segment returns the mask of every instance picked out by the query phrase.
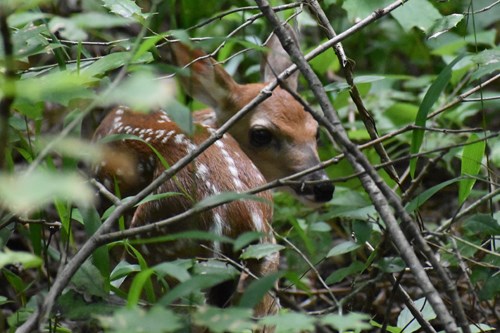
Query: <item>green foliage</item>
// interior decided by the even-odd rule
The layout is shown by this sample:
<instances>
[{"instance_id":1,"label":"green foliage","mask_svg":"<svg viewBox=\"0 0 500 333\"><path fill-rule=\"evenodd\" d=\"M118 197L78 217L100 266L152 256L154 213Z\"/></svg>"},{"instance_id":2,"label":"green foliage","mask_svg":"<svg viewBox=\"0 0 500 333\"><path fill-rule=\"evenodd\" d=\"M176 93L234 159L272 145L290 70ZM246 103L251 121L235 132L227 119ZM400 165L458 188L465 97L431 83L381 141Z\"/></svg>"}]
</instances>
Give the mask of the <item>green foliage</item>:
<instances>
[{"instance_id":1,"label":"green foliage","mask_svg":"<svg viewBox=\"0 0 500 333\"><path fill-rule=\"evenodd\" d=\"M6 119L7 135L0 144L4 161L0 171L0 327L12 332L34 312L67 259L75 255L120 206L103 207L97 202L94 189L83 171L98 165L105 151L89 139L103 114L96 109L125 105L144 112L163 108L188 136L196 132L191 111L206 107L198 101L191 102L166 76L175 71L179 77L190 71L172 68L160 44L172 37L210 52L223 45L214 56L238 82L257 82L263 41L268 37L270 25L252 9L236 10L239 6L255 5L253 1L174 1L90 0L71 2L48 0L0 0L0 12L10 28L13 53L6 55L5 36L0 36L0 103L13 99L9 109L0 109L0 124ZM146 236L101 244L77 270L59 298L47 332L185 332L199 326L214 332L242 332L273 326L276 332L313 332L319 325L341 332L371 331L386 324L389 332L415 332L422 328L403 303L389 276L399 277L398 284L408 292L425 319L438 328L434 312L419 290L419 285L385 231L386 225L336 143L322 130L319 145L320 158L331 162L326 171L336 184L335 198L320 207L306 207L286 193L274 193L274 229L278 244L258 244L265 235L257 232L243 233L234 239L206 231L182 229L167 235L157 229ZM406 208L414 217L456 284L465 305L472 332L495 330L500 296L499 253L500 218L497 174L500 164L498 77L493 84L483 84L500 72L500 50L497 44L500 7L491 0L457 1L408 0L388 15L365 26L342 41L363 104L371 115L391 160L401 178L408 173L413 181L402 179L400 187L390 179L351 98L353 91L332 48L310 61L338 113L350 139L362 146L365 155ZM319 2L338 35L393 1L391 0L327 0ZM246 205L265 201L257 195L228 192L206 197L196 202L179 181L180 192L151 193L135 206L185 198L199 211L238 200ZM327 40L314 15L303 9L288 9L277 13L283 19L298 15L302 51L311 50ZM213 244L233 251L231 258L207 252L206 257L149 261L158 247ZM238 290L224 309L206 305L206 288L237 284ZM282 296L282 311L256 319L251 310L266 294ZM240 275L253 264L281 256L279 271L257 279ZM304 79L299 86L300 94L316 109L320 109ZM129 228L129 210L112 227L113 232ZM126 139L149 143L131 134L105 138L102 143ZM429 270L433 282L448 300L441 281ZM150 146L166 170L170 167L161 154ZM471 95L462 95L481 84L481 89ZM207 19L231 10L211 22ZM272 1L272 5L283 5L285 1Z\"/></svg>"}]
</instances>

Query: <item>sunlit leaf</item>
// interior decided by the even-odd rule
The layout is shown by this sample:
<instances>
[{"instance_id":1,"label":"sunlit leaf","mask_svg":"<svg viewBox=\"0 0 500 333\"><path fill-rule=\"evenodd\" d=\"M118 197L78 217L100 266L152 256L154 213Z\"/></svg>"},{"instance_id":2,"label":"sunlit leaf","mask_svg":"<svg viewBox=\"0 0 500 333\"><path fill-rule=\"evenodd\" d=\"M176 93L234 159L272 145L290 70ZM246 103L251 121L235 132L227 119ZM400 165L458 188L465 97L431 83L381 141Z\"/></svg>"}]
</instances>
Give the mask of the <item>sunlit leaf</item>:
<instances>
[{"instance_id":1,"label":"sunlit leaf","mask_svg":"<svg viewBox=\"0 0 500 333\"><path fill-rule=\"evenodd\" d=\"M42 264L42 260L37 256L27 252L13 251L7 249L4 251L0 251L0 269L7 265L16 264L22 264L26 268L31 268L38 267Z\"/></svg>"},{"instance_id":2,"label":"sunlit leaf","mask_svg":"<svg viewBox=\"0 0 500 333\"><path fill-rule=\"evenodd\" d=\"M302 313L288 312L262 318L259 323L261 325L275 326L275 333L296 333L308 331L314 331L315 318Z\"/></svg>"},{"instance_id":3,"label":"sunlit leaf","mask_svg":"<svg viewBox=\"0 0 500 333\"><path fill-rule=\"evenodd\" d=\"M166 105L174 98L175 92L175 85L169 81L158 81L152 74L144 72L137 73L121 82L118 87L114 89L108 94L104 95L101 101L101 106L125 105L137 111L145 111L158 109Z\"/></svg>"},{"instance_id":4,"label":"sunlit leaf","mask_svg":"<svg viewBox=\"0 0 500 333\"><path fill-rule=\"evenodd\" d=\"M397 20L404 30L408 31L415 27L425 32L429 31L436 21L442 18L442 17L438 10L427 0L413 0L402 3L404 4L390 13Z\"/></svg>"},{"instance_id":5,"label":"sunlit leaf","mask_svg":"<svg viewBox=\"0 0 500 333\"><path fill-rule=\"evenodd\" d=\"M257 244L255 245L251 245L247 247L244 251L241 256L242 259L260 259L278 252L285 248L284 246L277 244Z\"/></svg>"},{"instance_id":6,"label":"sunlit leaf","mask_svg":"<svg viewBox=\"0 0 500 333\"><path fill-rule=\"evenodd\" d=\"M406 306L401 312L398 318L397 322L397 326L406 329L403 331L409 333L417 331L421 326ZM436 315L426 298L421 298L413 302L416 308L421 312L422 316L425 320L429 321L436 318Z\"/></svg>"},{"instance_id":7,"label":"sunlit leaf","mask_svg":"<svg viewBox=\"0 0 500 333\"><path fill-rule=\"evenodd\" d=\"M356 250L361 247L361 245L357 243L350 241L346 241L344 242L339 244L335 246L328 252L327 257L330 257L339 255L351 252Z\"/></svg>"},{"instance_id":8,"label":"sunlit leaf","mask_svg":"<svg viewBox=\"0 0 500 333\"><path fill-rule=\"evenodd\" d=\"M335 314L329 314L321 317L320 322L325 325L329 325L331 326L340 332L354 331L355 332L362 330L367 330L373 327L367 322L370 318L367 314L352 312L345 314L341 315Z\"/></svg>"},{"instance_id":9,"label":"sunlit leaf","mask_svg":"<svg viewBox=\"0 0 500 333\"><path fill-rule=\"evenodd\" d=\"M445 16L440 19L437 20L434 24L429 30L428 34L428 38L435 38L457 26L457 24L463 20L464 16L463 14L450 14L452 15Z\"/></svg>"},{"instance_id":10,"label":"sunlit leaf","mask_svg":"<svg viewBox=\"0 0 500 333\"><path fill-rule=\"evenodd\" d=\"M48 25L51 32L55 34L58 33L62 38L70 40L81 41L87 39L87 33L76 24L73 20L57 16L50 20Z\"/></svg>"},{"instance_id":11,"label":"sunlit leaf","mask_svg":"<svg viewBox=\"0 0 500 333\"><path fill-rule=\"evenodd\" d=\"M195 324L208 328L210 332L220 333L227 332L240 332L251 331L255 325L252 320L252 310L245 308L237 308L233 307L224 309L205 306L200 308L197 312L193 314L193 320Z\"/></svg>"},{"instance_id":12,"label":"sunlit leaf","mask_svg":"<svg viewBox=\"0 0 500 333\"><path fill-rule=\"evenodd\" d=\"M59 172L51 172L44 170L36 170L30 173L18 173L14 175L0 175L0 202L2 206L11 210L21 215L27 214L48 204L57 198L80 204L89 204L94 198L94 194L92 190L81 176L75 174Z\"/></svg>"},{"instance_id":13,"label":"sunlit leaf","mask_svg":"<svg viewBox=\"0 0 500 333\"><path fill-rule=\"evenodd\" d=\"M160 306L154 306L147 311L138 307L130 308L122 308L117 311L111 317L97 316L100 323L107 332L120 333L142 333L146 332L151 333L162 333L175 332L183 326L180 317L172 311Z\"/></svg>"},{"instance_id":14,"label":"sunlit leaf","mask_svg":"<svg viewBox=\"0 0 500 333\"><path fill-rule=\"evenodd\" d=\"M482 160L484 156L486 144L483 140L479 141L479 136L473 133L468 139L467 143L478 141L474 143L464 146L462 155L461 172L461 176L470 176L472 177L477 176L481 168ZM469 195L475 183L476 179L472 178L467 178L461 180L459 184L459 204L463 203Z\"/></svg>"},{"instance_id":15,"label":"sunlit leaf","mask_svg":"<svg viewBox=\"0 0 500 333\"><path fill-rule=\"evenodd\" d=\"M140 22L144 22L144 20L150 15L142 13L141 9L134 1L130 0L103 0L104 6L108 8L112 12L125 18L133 18Z\"/></svg>"}]
</instances>

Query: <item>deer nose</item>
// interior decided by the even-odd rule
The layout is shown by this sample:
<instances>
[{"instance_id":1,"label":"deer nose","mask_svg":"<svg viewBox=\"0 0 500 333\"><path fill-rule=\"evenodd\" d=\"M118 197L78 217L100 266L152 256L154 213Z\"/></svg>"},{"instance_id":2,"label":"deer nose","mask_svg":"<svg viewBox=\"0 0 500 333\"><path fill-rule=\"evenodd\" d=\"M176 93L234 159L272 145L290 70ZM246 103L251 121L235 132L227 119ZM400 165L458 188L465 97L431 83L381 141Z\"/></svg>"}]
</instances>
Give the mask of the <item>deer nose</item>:
<instances>
[{"instance_id":1,"label":"deer nose","mask_svg":"<svg viewBox=\"0 0 500 333\"><path fill-rule=\"evenodd\" d=\"M335 187L333 184L329 183L322 183L314 186L313 190L314 196L316 202L326 202L331 200L333 196L334 190L335 192Z\"/></svg>"}]
</instances>

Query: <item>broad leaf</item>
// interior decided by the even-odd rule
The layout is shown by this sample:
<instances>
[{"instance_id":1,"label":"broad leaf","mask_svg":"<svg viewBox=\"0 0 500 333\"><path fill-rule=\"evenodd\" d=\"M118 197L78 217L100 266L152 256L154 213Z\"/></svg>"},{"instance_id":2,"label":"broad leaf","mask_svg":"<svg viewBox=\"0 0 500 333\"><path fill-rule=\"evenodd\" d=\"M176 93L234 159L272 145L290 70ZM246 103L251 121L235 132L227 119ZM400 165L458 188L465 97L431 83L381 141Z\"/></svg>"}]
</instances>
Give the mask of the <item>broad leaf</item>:
<instances>
[{"instance_id":1,"label":"broad leaf","mask_svg":"<svg viewBox=\"0 0 500 333\"><path fill-rule=\"evenodd\" d=\"M151 333L161 333L176 332L183 326L180 317L172 311L159 306L153 306L147 313L145 310L136 307L132 308L124 308L120 309L113 314L113 316L107 317L99 316L98 318L101 325L105 328L106 332L121 333L142 333L146 332Z\"/></svg>"},{"instance_id":2,"label":"broad leaf","mask_svg":"<svg viewBox=\"0 0 500 333\"><path fill-rule=\"evenodd\" d=\"M397 322L397 326L401 328L405 328L404 332L408 332L409 333L417 331L421 326L417 320L414 317L406 306L401 312L398 318ZM428 301L424 298L420 298L414 302L416 308L420 311L422 315L425 320L429 321L436 318L436 314L434 312Z\"/></svg>"},{"instance_id":3,"label":"broad leaf","mask_svg":"<svg viewBox=\"0 0 500 333\"><path fill-rule=\"evenodd\" d=\"M11 251L7 249L4 251L0 251L0 269L7 265L16 264L22 264L26 268L32 268L41 266L42 262L41 258L32 254L27 252Z\"/></svg>"},{"instance_id":4,"label":"broad leaf","mask_svg":"<svg viewBox=\"0 0 500 333\"><path fill-rule=\"evenodd\" d=\"M251 245L247 247L241 255L240 257L243 259L261 259L265 257L276 253L280 251L285 248L284 246L277 244L258 244L256 245Z\"/></svg>"},{"instance_id":5,"label":"broad leaf","mask_svg":"<svg viewBox=\"0 0 500 333\"><path fill-rule=\"evenodd\" d=\"M438 10L427 0L413 0L411 1L405 1L403 5L394 10L391 14L400 24L404 30L408 31L415 27L425 32L429 31L435 24L436 20L442 19L442 17Z\"/></svg>"},{"instance_id":6,"label":"broad leaf","mask_svg":"<svg viewBox=\"0 0 500 333\"><path fill-rule=\"evenodd\" d=\"M224 309L206 306L200 308L197 312L193 314L193 320L195 324L208 328L210 332L220 333L227 332L248 332L252 331L255 325L252 320L252 310L247 308L237 308L233 307Z\"/></svg>"},{"instance_id":7,"label":"broad leaf","mask_svg":"<svg viewBox=\"0 0 500 333\"><path fill-rule=\"evenodd\" d=\"M339 255L351 252L356 250L361 247L361 245L352 241L346 241L344 242L339 244L335 246L328 252L327 257L330 257Z\"/></svg>"}]
</instances>

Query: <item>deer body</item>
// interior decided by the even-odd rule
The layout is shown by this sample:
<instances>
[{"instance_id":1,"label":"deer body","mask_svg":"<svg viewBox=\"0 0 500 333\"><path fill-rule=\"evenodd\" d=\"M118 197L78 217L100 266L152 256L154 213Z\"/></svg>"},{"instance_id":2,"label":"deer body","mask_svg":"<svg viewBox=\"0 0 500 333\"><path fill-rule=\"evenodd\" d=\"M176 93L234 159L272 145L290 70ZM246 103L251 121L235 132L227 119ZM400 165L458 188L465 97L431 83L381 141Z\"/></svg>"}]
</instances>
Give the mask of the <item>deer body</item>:
<instances>
[{"instance_id":1,"label":"deer body","mask_svg":"<svg viewBox=\"0 0 500 333\"><path fill-rule=\"evenodd\" d=\"M157 193L176 192L180 194L142 204L134 212L130 226L137 226L158 221L183 212L202 199L218 193L230 191L241 192L263 185L267 181L275 180L312 167L319 163L316 142L318 124L287 91L278 87L270 97L251 111L230 129L230 135L225 135L173 178L159 187ZM194 136L190 137L185 134L163 113L140 114L123 107L115 109L103 121L95 133L95 140L114 134L126 134L138 136L143 141L126 138L107 143L109 153L96 170L97 177L111 190L115 180L123 197L137 193L165 170L165 166L149 146L154 148L170 166L191 151L209 136L214 127L223 123L259 94L266 84L260 83L240 85L219 65L207 58L192 63L190 76L180 76L181 83L188 93L209 105L212 109L195 113L196 128ZM198 215L181 223L170 225L154 235L190 230L206 230L218 235L234 238L247 231L257 231L263 233L259 243L275 243L269 223L272 218L272 206L262 202L246 200L229 203ZM148 244L144 251L151 264L178 257L213 256L221 254L237 260L238 254L232 253L231 247L214 242L201 245L196 242L177 241L173 243ZM292 192L304 201L311 203L321 203L331 199L334 189L330 183L321 183L316 185L305 184L293 187ZM279 263L279 256L275 254L263 259L246 262L250 270L257 277L276 271ZM179 43L170 45L173 62L179 66L185 66L204 54L190 49ZM277 312L278 303L268 294L254 310L257 316ZM288 67L281 54L267 59L265 81L273 80L272 68L282 69ZM322 170L300 178L304 181L311 180L322 181L327 180L326 173ZM258 195L271 202L271 196L267 191ZM297 85L296 79L287 83L294 90ZM219 305L226 305L227 299L213 301ZM276 52L281 52L273 39L271 45Z\"/></svg>"},{"instance_id":2,"label":"deer body","mask_svg":"<svg viewBox=\"0 0 500 333\"><path fill-rule=\"evenodd\" d=\"M115 180L124 196L133 195L146 186L165 170L165 166L151 148L152 146L170 166L195 149L197 145L208 138L213 129L205 125L197 125L196 133L192 138L186 135L162 111L148 114L136 113L124 107L120 107L109 113L95 132L94 139L98 140L109 135L120 134L135 135L143 140L135 140L127 138L109 142L106 147L106 156L95 170L97 177L109 188L113 188L112 184ZM140 205L134 212L130 226L138 226L159 221L186 211L196 203L209 196L225 192L242 192L264 184L265 180L263 176L230 136L225 136L210 147L193 162L170 180L161 185L154 193L172 193L172 196ZM275 243L269 224L272 218L272 199L269 192L258 194L268 202L248 200L233 202L202 213L182 222L169 226L143 237L152 237L190 230L199 230L208 231L219 236L225 236L233 239L245 232L254 231L263 233L260 243ZM142 247L143 255L150 265L177 258L216 257L220 254L238 261L238 254L232 252L232 247L218 242L202 242L186 240L179 240L174 242L149 244ZM277 269L278 261L275 255L260 261L252 261L247 264L252 273L259 277ZM275 312L276 302L268 294L256 312L262 314ZM211 302L221 306L226 304L230 295L214 295ZM118 166L115 161L122 161Z\"/></svg>"}]
</instances>

